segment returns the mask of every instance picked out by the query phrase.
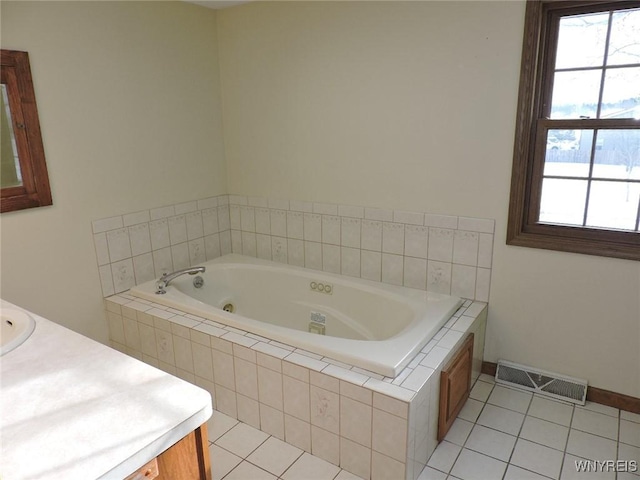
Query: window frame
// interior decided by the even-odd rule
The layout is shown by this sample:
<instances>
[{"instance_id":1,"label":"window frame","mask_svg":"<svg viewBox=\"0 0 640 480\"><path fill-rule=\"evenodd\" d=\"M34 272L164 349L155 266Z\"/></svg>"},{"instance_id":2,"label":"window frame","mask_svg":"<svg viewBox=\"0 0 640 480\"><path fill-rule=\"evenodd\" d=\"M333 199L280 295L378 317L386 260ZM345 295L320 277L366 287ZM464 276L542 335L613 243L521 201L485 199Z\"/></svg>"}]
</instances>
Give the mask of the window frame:
<instances>
[{"instance_id":1,"label":"window frame","mask_svg":"<svg viewBox=\"0 0 640 480\"><path fill-rule=\"evenodd\" d=\"M28 54L27 52L1 49L0 53L1 83L6 85L21 173L23 183L19 186L0 188L0 213L10 212L25 209L44 206L48 206L53 204L35 96Z\"/></svg>"},{"instance_id":2,"label":"window frame","mask_svg":"<svg viewBox=\"0 0 640 480\"><path fill-rule=\"evenodd\" d=\"M636 260L640 260L640 233L599 228L538 223L538 217L542 185L542 177L544 164L545 136L540 134L540 128L547 129L550 122L544 116L546 99L550 98L553 75L554 49L557 45L557 33L552 27L552 15L556 12L567 14L587 13L586 8L594 12L603 10L640 7L640 1L619 0L605 1L528 0L526 4L525 23L519 89L508 223L506 244L511 245ZM614 126L606 119L580 119L580 128L613 128L640 127L640 120L630 119L617 119ZM552 120L553 128L561 128L566 125L576 128L576 120Z\"/></svg>"}]
</instances>

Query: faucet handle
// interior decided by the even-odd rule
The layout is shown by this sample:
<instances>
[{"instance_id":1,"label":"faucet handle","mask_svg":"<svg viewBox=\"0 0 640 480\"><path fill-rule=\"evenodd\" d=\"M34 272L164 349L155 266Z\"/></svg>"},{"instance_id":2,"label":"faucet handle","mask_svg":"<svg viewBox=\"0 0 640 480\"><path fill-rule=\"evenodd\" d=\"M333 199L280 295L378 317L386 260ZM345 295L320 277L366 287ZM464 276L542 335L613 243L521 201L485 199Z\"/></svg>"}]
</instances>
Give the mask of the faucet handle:
<instances>
[{"instance_id":1,"label":"faucet handle","mask_svg":"<svg viewBox=\"0 0 640 480\"><path fill-rule=\"evenodd\" d=\"M166 286L166 282L162 279L167 275L166 272L156 284L156 294L165 294L166 292L165 288Z\"/></svg>"}]
</instances>

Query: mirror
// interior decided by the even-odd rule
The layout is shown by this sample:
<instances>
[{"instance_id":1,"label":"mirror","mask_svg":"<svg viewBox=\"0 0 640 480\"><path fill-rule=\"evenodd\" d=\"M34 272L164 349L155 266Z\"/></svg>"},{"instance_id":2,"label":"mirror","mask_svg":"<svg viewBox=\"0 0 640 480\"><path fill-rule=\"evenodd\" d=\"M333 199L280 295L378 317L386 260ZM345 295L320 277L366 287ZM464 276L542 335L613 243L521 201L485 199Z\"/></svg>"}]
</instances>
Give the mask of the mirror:
<instances>
[{"instance_id":1,"label":"mirror","mask_svg":"<svg viewBox=\"0 0 640 480\"><path fill-rule=\"evenodd\" d=\"M19 159L8 99L6 85L0 85L1 90L0 95L0 128L1 147L0 168L0 188L22 186L22 180Z\"/></svg>"},{"instance_id":2,"label":"mirror","mask_svg":"<svg viewBox=\"0 0 640 480\"><path fill-rule=\"evenodd\" d=\"M52 205L52 201L48 176L29 61L27 52L8 50L1 49L0 88L0 212L6 212L48 205Z\"/></svg>"}]
</instances>

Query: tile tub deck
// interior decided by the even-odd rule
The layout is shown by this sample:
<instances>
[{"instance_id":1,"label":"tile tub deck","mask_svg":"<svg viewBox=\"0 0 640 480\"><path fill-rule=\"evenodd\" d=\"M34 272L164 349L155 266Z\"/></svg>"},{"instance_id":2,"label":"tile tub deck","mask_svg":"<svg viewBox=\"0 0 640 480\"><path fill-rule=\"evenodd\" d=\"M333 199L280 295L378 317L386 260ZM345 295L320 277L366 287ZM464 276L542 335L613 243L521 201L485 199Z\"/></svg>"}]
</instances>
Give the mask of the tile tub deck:
<instances>
[{"instance_id":1,"label":"tile tub deck","mask_svg":"<svg viewBox=\"0 0 640 480\"><path fill-rule=\"evenodd\" d=\"M475 333L472 382L480 376L488 305L467 300L435 336L397 377L389 378L249 333L122 293L104 299L112 347L210 391L217 410L363 478L394 478L417 479L437 445L436 441L440 372L469 332Z\"/></svg>"}]
</instances>

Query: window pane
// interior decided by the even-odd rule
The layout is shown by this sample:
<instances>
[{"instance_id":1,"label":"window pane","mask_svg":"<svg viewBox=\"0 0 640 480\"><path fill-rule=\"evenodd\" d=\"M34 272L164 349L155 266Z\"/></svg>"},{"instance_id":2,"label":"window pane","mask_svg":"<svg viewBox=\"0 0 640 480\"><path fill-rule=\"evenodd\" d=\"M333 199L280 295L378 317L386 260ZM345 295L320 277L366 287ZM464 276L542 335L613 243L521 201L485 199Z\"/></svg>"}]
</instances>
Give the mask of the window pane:
<instances>
[{"instance_id":1,"label":"window pane","mask_svg":"<svg viewBox=\"0 0 640 480\"><path fill-rule=\"evenodd\" d=\"M551 118L556 119L576 118L585 117L596 118L598 100L601 77L601 70L595 70L593 71L584 71L556 72L554 76L554 82L552 95Z\"/></svg>"},{"instance_id":2,"label":"window pane","mask_svg":"<svg viewBox=\"0 0 640 480\"><path fill-rule=\"evenodd\" d=\"M628 230L634 230L636 222L640 195L640 185L635 183L619 182L593 181L591 187L587 219L587 226L600 227Z\"/></svg>"},{"instance_id":3,"label":"window pane","mask_svg":"<svg viewBox=\"0 0 640 480\"><path fill-rule=\"evenodd\" d=\"M593 177L620 179L633 179L640 180L640 129L628 130L615 130L599 130L597 133L595 157L594 162Z\"/></svg>"},{"instance_id":4,"label":"window pane","mask_svg":"<svg viewBox=\"0 0 640 480\"><path fill-rule=\"evenodd\" d=\"M621 68L607 69L604 86L600 118L634 118L640 116L640 74L640 67L633 68ZM640 57L638 61L640 64Z\"/></svg>"},{"instance_id":5,"label":"window pane","mask_svg":"<svg viewBox=\"0 0 640 480\"><path fill-rule=\"evenodd\" d=\"M539 221L543 223L565 224L572 225L583 225L587 185L587 180L576 180L554 179L545 178L543 182Z\"/></svg>"},{"instance_id":6,"label":"window pane","mask_svg":"<svg viewBox=\"0 0 640 480\"><path fill-rule=\"evenodd\" d=\"M608 12L595 14L570 16L562 18L560 22L558 44L556 60L556 69L596 66L603 65L605 46L609 16Z\"/></svg>"},{"instance_id":7,"label":"window pane","mask_svg":"<svg viewBox=\"0 0 640 480\"><path fill-rule=\"evenodd\" d=\"M548 130L547 139L544 172L544 176L556 176L587 177L589 173L591 148L592 148L593 130Z\"/></svg>"},{"instance_id":8,"label":"window pane","mask_svg":"<svg viewBox=\"0 0 640 480\"><path fill-rule=\"evenodd\" d=\"M634 9L632 10L620 11L613 14L612 25L607 63L609 65L614 65L640 63L640 9Z\"/></svg>"}]
</instances>

